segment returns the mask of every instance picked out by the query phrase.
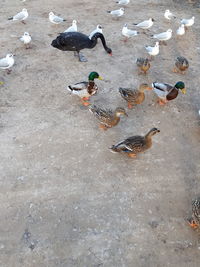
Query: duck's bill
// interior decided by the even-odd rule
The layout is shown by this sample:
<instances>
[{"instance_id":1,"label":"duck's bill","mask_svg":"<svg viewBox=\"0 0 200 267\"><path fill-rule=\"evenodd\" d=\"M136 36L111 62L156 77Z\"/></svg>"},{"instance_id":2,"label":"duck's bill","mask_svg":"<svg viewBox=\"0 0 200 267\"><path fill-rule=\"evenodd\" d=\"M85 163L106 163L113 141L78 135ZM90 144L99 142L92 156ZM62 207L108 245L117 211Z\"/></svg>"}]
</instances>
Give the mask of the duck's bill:
<instances>
[{"instance_id":1,"label":"duck's bill","mask_svg":"<svg viewBox=\"0 0 200 267\"><path fill-rule=\"evenodd\" d=\"M98 78L99 80L103 80L103 79L100 75Z\"/></svg>"},{"instance_id":2,"label":"duck's bill","mask_svg":"<svg viewBox=\"0 0 200 267\"><path fill-rule=\"evenodd\" d=\"M186 94L186 88L182 88L184 89L181 89L181 92L184 94Z\"/></svg>"}]
</instances>

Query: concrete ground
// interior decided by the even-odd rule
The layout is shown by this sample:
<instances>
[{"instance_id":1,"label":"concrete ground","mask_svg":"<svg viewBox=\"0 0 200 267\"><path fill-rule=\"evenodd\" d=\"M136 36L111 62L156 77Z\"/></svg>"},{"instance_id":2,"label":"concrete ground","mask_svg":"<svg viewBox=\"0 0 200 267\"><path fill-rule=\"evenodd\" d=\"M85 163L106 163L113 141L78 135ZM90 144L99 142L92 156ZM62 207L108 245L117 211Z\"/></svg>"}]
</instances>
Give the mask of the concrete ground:
<instances>
[{"instance_id":1,"label":"concrete ground","mask_svg":"<svg viewBox=\"0 0 200 267\"><path fill-rule=\"evenodd\" d=\"M162 266L193 267L200 266L200 239L198 231L191 230L186 221L191 211L191 201L200 194L200 157L199 148L200 142L199 107L200 14L197 8L186 1L154 0L132 0L125 10L125 16L115 22L106 11L118 8L114 1L82 0L28 0L24 3L18 0L2 1L0 11L1 49L0 58L10 52L14 53L16 62L10 75L1 70L0 79L5 84L0 86L0 207L0 267L56 267L69 267L73 266L88 267L157 267ZM96 71L104 77L104 81L98 81L99 93L91 99L91 102L103 107L127 106L117 91L119 87L138 87L140 83L157 81L175 84L179 80L185 81L187 91L186 95L180 94L177 99L162 107L157 104L154 92L147 92L145 102L128 112L129 118L123 118L119 125L105 132L100 131L96 120L80 102L76 96L72 96L65 90L68 84L85 80L91 71ZM157 20L149 33L157 33L172 28L175 33L180 18L188 18L196 16L195 25L178 41L175 34L166 46L161 46L160 53L155 59L147 76L138 75L134 60L140 56L146 56L144 45L152 45L156 42L145 34L141 34L125 43L121 41L121 28L126 23L130 24L152 17ZM73 19L77 19L79 31L89 34L98 24L102 24L105 37L108 45L113 51L113 57L108 56L102 48L101 41L93 50L83 50L84 55L88 58L88 63L79 63L72 53L59 51L50 46L52 40L70 25ZM120 154L112 154L108 148L122 139L135 134L144 134L153 127L158 127L161 132L154 137L152 149L132 160ZM172 73L174 60L179 55L186 56L191 64L186 76ZM27 8L30 15L25 26L19 22L8 21L7 18L19 12L23 7ZM32 49L26 50L18 39L26 30L33 36ZM62 25L52 25L48 20L48 14L51 10L67 19ZM178 16L175 22L165 22L163 12L169 8Z\"/></svg>"}]
</instances>

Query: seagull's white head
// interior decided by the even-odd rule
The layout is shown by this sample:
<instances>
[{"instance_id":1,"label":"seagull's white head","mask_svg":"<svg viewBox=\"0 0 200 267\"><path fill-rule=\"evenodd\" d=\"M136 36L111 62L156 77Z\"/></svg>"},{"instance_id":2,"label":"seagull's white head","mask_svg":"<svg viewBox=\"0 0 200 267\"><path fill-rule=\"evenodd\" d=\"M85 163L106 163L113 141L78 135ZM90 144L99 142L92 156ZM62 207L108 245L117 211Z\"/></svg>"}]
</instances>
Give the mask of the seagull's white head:
<instances>
[{"instance_id":1,"label":"seagull's white head","mask_svg":"<svg viewBox=\"0 0 200 267\"><path fill-rule=\"evenodd\" d=\"M12 54L7 54L6 56L7 60L9 58L13 58L15 56Z\"/></svg>"},{"instance_id":2,"label":"seagull's white head","mask_svg":"<svg viewBox=\"0 0 200 267\"><path fill-rule=\"evenodd\" d=\"M192 19L194 20L195 18L193 15Z\"/></svg>"},{"instance_id":3,"label":"seagull's white head","mask_svg":"<svg viewBox=\"0 0 200 267\"><path fill-rule=\"evenodd\" d=\"M24 32L25 37L26 36L29 36L29 33L28 32Z\"/></svg>"},{"instance_id":4,"label":"seagull's white head","mask_svg":"<svg viewBox=\"0 0 200 267\"><path fill-rule=\"evenodd\" d=\"M122 11L126 10L122 7L122 8L119 9Z\"/></svg>"},{"instance_id":5,"label":"seagull's white head","mask_svg":"<svg viewBox=\"0 0 200 267\"><path fill-rule=\"evenodd\" d=\"M97 25L96 29L97 28L98 29L102 29L102 26L101 25Z\"/></svg>"},{"instance_id":6,"label":"seagull's white head","mask_svg":"<svg viewBox=\"0 0 200 267\"><path fill-rule=\"evenodd\" d=\"M75 20L73 20L72 24L76 25L77 23L77 21Z\"/></svg>"},{"instance_id":7,"label":"seagull's white head","mask_svg":"<svg viewBox=\"0 0 200 267\"><path fill-rule=\"evenodd\" d=\"M28 9L24 8L23 7L22 12L27 12L27 10Z\"/></svg>"},{"instance_id":8,"label":"seagull's white head","mask_svg":"<svg viewBox=\"0 0 200 267\"><path fill-rule=\"evenodd\" d=\"M159 46L159 42L156 42L155 46L158 47Z\"/></svg>"},{"instance_id":9,"label":"seagull's white head","mask_svg":"<svg viewBox=\"0 0 200 267\"><path fill-rule=\"evenodd\" d=\"M54 14L55 13L51 12L50 11L49 16L53 16Z\"/></svg>"},{"instance_id":10,"label":"seagull's white head","mask_svg":"<svg viewBox=\"0 0 200 267\"><path fill-rule=\"evenodd\" d=\"M172 33L172 29L168 29L167 32Z\"/></svg>"}]
</instances>

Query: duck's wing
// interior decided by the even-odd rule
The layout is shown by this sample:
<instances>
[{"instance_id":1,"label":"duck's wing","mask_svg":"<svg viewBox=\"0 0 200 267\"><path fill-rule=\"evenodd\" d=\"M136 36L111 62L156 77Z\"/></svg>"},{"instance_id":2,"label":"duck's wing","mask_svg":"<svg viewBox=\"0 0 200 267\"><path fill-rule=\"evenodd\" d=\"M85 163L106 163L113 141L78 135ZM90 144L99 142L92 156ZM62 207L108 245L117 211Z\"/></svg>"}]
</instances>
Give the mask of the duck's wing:
<instances>
[{"instance_id":1,"label":"duck's wing","mask_svg":"<svg viewBox=\"0 0 200 267\"><path fill-rule=\"evenodd\" d=\"M193 201L192 206L193 218L194 216L195 221L197 221L200 225L200 198L197 198L197 199Z\"/></svg>"},{"instance_id":2,"label":"duck's wing","mask_svg":"<svg viewBox=\"0 0 200 267\"><path fill-rule=\"evenodd\" d=\"M145 62L145 59L143 58L137 58L136 63L136 64L138 67L142 67Z\"/></svg>"},{"instance_id":3,"label":"duck's wing","mask_svg":"<svg viewBox=\"0 0 200 267\"><path fill-rule=\"evenodd\" d=\"M169 84L165 83L160 83L154 82L153 84L152 82L152 87L155 89L165 92L170 92L173 88L173 86Z\"/></svg>"},{"instance_id":4,"label":"duck's wing","mask_svg":"<svg viewBox=\"0 0 200 267\"><path fill-rule=\"evenodd\" d=\"M78 91L86 89L88 85L88 82L84 81L82 82L81 82L74 84L69 85L68 87L72 90Z\"/></svg>"},{"instance_id":5,"label":"duck's wing","mask_svg":"<svg viewBox=\"0 0 200 267\"><path fill-rule=\"evenodd\" d=\"M128 88L119 88L119 91L121 95L126 101L131 101L129 102L133 101L133 103L136 99L139 93L139 91L137 90L132 90Z\"/></svg>"},{"instance_id":6,"label":"duck's wing","mask_svg":"<svg viewBox=\"0 0 200 267\"><path fill-rule=\"evenodd\" d=\"M135 153L140 152L145 145L145 141L144 137L140 136L133 136L131 137L130 137L126 139L115 145L116 148L119 149L124 152Z\"/></svg>"},{"instance_id":7,"label":"duck's wing","mask_svg":"<svg viewBox=\"0 0 200 267\"><path fill-rule=\"evenodd\" d=\"M111 110L107 109L103 109L98 107L94 105L93 106L89 108L91 112L95 115L95 117L101 121L106 124L107 123L111 122L113 117L113 112Z\"/></svg>"}]
</instances>

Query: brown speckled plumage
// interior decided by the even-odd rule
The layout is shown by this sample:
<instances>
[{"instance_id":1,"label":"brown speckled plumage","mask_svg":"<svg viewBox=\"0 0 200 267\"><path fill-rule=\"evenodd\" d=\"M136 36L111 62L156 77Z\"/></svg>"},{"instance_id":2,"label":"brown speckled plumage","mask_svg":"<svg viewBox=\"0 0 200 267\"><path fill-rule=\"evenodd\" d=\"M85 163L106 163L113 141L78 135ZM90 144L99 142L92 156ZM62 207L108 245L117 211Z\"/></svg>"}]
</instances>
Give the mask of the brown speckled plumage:
<instances>
[{"instance_id":1,"label":"brown speckled plumage","mask_svg":"<svg viewBox=\"0 0 200 267\"><path fill-rule=\"evenodd\" d=\"M142 73L146 74L148 70L149 70L151 65L150 64L150 60L147 58L138 58L137 57L136 64L138 68Z\"/></svg>"}]
</instances>

